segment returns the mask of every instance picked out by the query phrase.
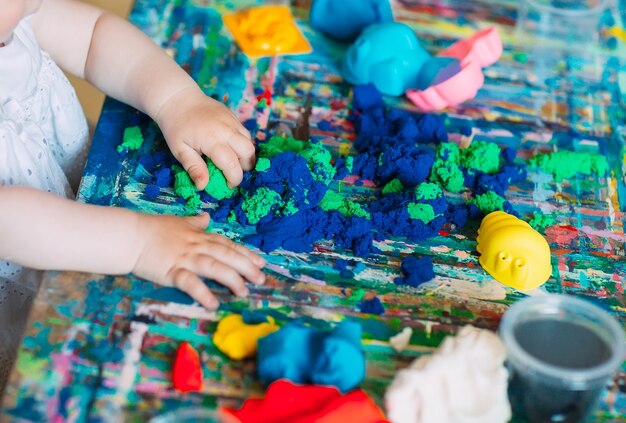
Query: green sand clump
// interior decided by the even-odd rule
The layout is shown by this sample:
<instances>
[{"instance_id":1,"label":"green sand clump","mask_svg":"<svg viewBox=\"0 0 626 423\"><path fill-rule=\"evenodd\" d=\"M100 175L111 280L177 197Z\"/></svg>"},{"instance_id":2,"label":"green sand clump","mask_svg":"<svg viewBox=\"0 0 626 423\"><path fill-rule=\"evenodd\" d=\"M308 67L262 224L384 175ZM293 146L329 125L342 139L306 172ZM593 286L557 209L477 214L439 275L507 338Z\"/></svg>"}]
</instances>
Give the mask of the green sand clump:
<instances>
[{"instance_id":1,"label":"green sand clump","mask_svg":"<svg viewBox=\"0 0 626 423\"><path fill-rule=\"evenodd\" d=\"M218 201L227 198L231 198L235 194L237 190L228 186L227 181L223 173L211 160L207 159L206 162L209 175L209 181L204 191Z\"/></svg>"},{"instance_id":2,"label":"green sand clump","mask_svg":"<svg viewBox=\"0 0 626 423\"><path fill-rule=\"evenodd\" d=\"M494 211L498 210L502 211L506 200L491 190L486 193L479 195L474 199L468 202L475 204L485 215Z\"/></svg>"},{"instance_id":3,"label":"green sand clump","mask_svg":"<svg viewBox=\"0 0 626 423\"><path fill-rule=\"evenodd\" d=\"M382 190L382 194L385 195L392 193L402 192L403 190L403 185L402 183L399 179L395 178L389 182L384 186Z\"/></svg>"},{"instance_id":4,"label":"green sand clump","mask_svg":"<svg viewBox=\"0 0 626 423\"><path fill-rule=\"evenodd\" d=\"M295 153L299 153L307 147L308 143L290 137L277 135L272 137L266 142L259 145L259 157L271 158L281 153L289 151Z\"/></svg>"},{"instance_id":5,"label":"green sand clump","mask_svg":"<svg viewBox=\"0 0 626 423\"><path fill-rule=\"evenodd\" d=\"M408 203L407 208L408 212L411 218L420 220L426 224L432 221L436 216L433 208L430 204L422 203Z\"/></svg>"},{"instance_id":6,"label":"green sand clump","mask_svg":"<svg viewBox=\"0 0 626 423\"><path fill-rule=\"evenodd\" d=\"M174 165L171 170L174 174L174 190L176 194L184 198L187 202L187 206L191 209L195 209L201 205L201 199L198 193L195 185L188 173L180 166Z\"/></svg>"},{"instance_id":7,"label":"green sand clump","mask_svg":"<svg viewBox=\"0 0 626 423\"><path fill-rule=\"evenodd\" d=\"M269 159L283 152L292 152L301 156L305 159L315 181L323 182L327 185L331 182L337 172L332 163L332 155L322 144L306 142L295 139L291 137L277 135L272 137L265 143L259 145L259 157Z\"/></svg>"},{"instance_id":8,"label":"green sand clump","mask_svg":"<svg viewBox=\"0 0 626 423\"><path fill-rule=\"evenodd\" d=\"M532 228L538 231L542 232L548 227L554 225L556 222L556 213L547 214L535 213L532 219L528 222Z\"/></svg>"},{"instance_id":9,"label":"green sand clump","mask_svg":"<svg viewBox=\"0 0 626 423\"><path fill-rule=\"evenodd\" d=\"M260 157L258 159L254 170L258 172L263 172L267 170L271 167L271 162L268 158Z\"/></svg>"},{"instance_id":10,"label":"green sand clump","mask_svg":"<svg viewBox=\"0 0 626 423\"><path fill-rule=\"evenodd\" d=\"M331 163L332 157L331 153L320 144L309 144L307 148L298 153L303 157L304 157L312 173L314 180L325 183L327 185L332 181L337 171Z\"/></svg>"},{"instance_id":11,"label":"green sand clump","mask_svg":"<svg viewBox=\"0 0 626 423\"><path fill-rule=\"evenodd\" d=\"M340 195L332 191L327 191L325 195L319 204L320 207L325 211L337 210L346 217L356 216L370 219L371 217L369 213L358 203L345 199Z\"/></svg>"},{"instance_id":12,"label":"green sand clump","mask_svg":"<svg viewBox=\"0 0 626 423\"><path fill-rule=\"evenodd\" d=\"M500 149L497 144L483 141L473 141L467 148L460 150L460 164L467 169L473 169L490 174L497 173L500 168Z\"/></svg>"},{"instance_id":13,"label":"green sand clump","mask_svg":"<svg viewBox=\"0 0 626 423\"><path fill-rule=\"evenodd\" d=\"M441 188L438 184L425 182L418 185L415 189L416 200L433 200L439 198L443 196L443 192Z\"/></svg>"},{"instance_id":14,"label":"green sand clump","mask_svg":"<svg viewBox=\"0 0 626 423\"><path fill-rule=\"evenodd\" d=\"M132 127L128 127L124 130L123 139L122 143L116 147L116 152L121 153L125 150L138 150L141 146L143 144L144 140L141 130L137 125Z\"/></svg>"},{"instance_id":15,"label":"green sand clump","mask_svg":"<svg viewBox=\"0 0 626 423\"><path fill-rule=\"evenodd\" d=\"M431 171L430 180L435 183L440 185L444 189L450 192L460 192L464 190L464 179L463 174L459 167L460 161L460 148L455 144L450 142L440 143L437 149L437 155Z\"/></svg>"},{"instance_id":16,"label":"green sand clump","mask_svg":"<svg viewBox=\"0 0 626 423\"><path fill-rule=\"evenodd\" d=\"M262 218L266 216L274 209L282 207L284 203L279 193L273 190L263 187L257 189L253 194L247 195L241 206L242 209L245 213L249 223L254 224L258 223Z\"/></svg>"},{"instance_id":17,"label":"green sand clump","mask_svg":"<svg viewBox=\"0 0 626 423\"><path fill-rule=\"evenodd\" d=\"M578 173L589 175L594 174L600 176L605 176L608 170L608 163L605 157L601 155L593 153L564 151L537 154L528 161L530 166L539 167L545 172L553 175L556 181L560 181L571 178Z\"/></svg>"}]
</instances>

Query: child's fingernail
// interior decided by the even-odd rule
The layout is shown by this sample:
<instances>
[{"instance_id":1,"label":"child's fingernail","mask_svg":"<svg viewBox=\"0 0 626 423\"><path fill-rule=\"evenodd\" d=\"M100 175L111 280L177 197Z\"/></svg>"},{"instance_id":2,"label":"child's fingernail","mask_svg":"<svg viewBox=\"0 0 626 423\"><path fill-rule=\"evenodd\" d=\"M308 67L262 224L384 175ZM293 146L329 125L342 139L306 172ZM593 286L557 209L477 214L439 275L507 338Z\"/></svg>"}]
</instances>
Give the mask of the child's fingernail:
<instances>
[{"instance_id":1,"label":"child's fingernail","mask_svg":"<svg viewBox=\"0 0 626 423\"><path fill-rule=\"evenodd\" d=\"M259 267L263 267L266 265L266 261L261 257L257 256L254 256L253 259L254 264L258 266Z\"/></svg>"},{"instance_id":2,"label":"child's fingernail","mask_svg":"<svg viewBox=\"0 0 626 423\"><path fill-rule=\"evenodd\" d=\"M239 292L239 296L242 297L246 297L248 296L250 292L248 288L244 288Z\"/></svg>"},{"instance_id":3,"label":"child's fingernail","mask_svg":"<svg viewBox=\"0 0 626 423\"><path fill-rule=\"evenodd\" d=\"M214 309L218 309L220 305L220 302L216 299L211 299L213 300L209 300L208 304L209 308Z\"/></svg>"},{"instance_id":4,"label":"child's fingernail","mask_svg":"<svg viewBox=\"0 0 626 423\"><path fill-rule=\"evenodd\" d=\"M265 283L266 278L265 274L262 274L256 278L256 283L260 285Z\"/></svg>"}]
</instances>

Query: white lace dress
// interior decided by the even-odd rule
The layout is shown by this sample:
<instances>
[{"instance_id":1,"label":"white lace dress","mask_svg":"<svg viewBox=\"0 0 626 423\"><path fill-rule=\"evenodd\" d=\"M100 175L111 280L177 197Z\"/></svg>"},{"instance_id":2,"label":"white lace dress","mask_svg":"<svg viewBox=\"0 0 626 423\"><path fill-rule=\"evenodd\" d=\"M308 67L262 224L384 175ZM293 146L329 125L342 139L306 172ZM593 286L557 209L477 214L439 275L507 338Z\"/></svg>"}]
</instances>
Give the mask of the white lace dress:
<instances>
[{"instance_id":1,"label":"white lace dress","mask_svg":"<svg viewBox=\"0 0 626 423\"><path fill-rule=\"evenodd\" d=\"M73 194L70 184L77 186L84 164L87 146L88 130L84 115L73 89L59 68L39 46L27 18L20 23L12 37L0 51L0 184L28 186L72 198ZM13 361L39 280L38 272L0 260L0 390L1 394Z\"/></svg>"}]
</instances>

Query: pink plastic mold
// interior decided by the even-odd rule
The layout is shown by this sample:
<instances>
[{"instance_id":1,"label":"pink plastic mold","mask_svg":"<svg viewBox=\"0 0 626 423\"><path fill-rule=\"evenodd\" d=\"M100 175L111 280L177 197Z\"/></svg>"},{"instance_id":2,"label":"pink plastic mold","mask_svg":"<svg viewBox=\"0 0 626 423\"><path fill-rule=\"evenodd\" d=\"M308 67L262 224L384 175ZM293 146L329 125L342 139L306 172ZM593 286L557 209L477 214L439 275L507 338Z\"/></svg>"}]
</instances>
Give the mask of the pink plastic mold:
<instances>
[{"instance_id":1,"label":"pink plastic mold","mask_svg":"<svg viewBox=\"0 0 626 423\"><path fill-rule=\"evenodd\" d=\"M456 105L475 97L479 89L483 86L484 80L482 69L495 63L501 56L503 49L502 43L496 28L490 27L480 31L440 52L437 56L450 57L459 60L461 64L461 71L450 78L438 84L431 86L424 90L407 90L405 95L419 108L425 112L430 112L443 109L450 106Z\"/></svg>"}]
</instances>

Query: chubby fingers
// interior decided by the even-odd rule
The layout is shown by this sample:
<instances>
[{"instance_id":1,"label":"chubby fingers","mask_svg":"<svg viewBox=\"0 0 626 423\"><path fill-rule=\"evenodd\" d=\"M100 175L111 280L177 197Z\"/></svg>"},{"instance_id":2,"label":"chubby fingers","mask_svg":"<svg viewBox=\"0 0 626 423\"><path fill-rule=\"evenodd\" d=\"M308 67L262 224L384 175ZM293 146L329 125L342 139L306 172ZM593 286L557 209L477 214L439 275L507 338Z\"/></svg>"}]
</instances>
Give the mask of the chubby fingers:
<instances>
[{"instance_id":1,"label":"chubby fingers","mask_svg":"<svg viewBox=\"0 0 626 423\"><path fill-rule=\"evenodd\" d=\"M191 296L196 301L206 308L212 310L219 308L219 301L206 285L201 280L196 274L186 269L182 268L176 271L172 276L174 286Z\"/></svg>"},{"instance_id":2,"label":"chubby fingers","mask_svg":"<svg viewBox=\"0 0 626 423\"><path fill-rule=\"evenodd\" d=\"M221 142L212 145L203 151L223 173L230 187L234 187L240 184L243 179L243 169L237 155L231 147L227 144Z\"/></svg>"},{"instance_id":3,"label":"chubby fingers","mask_svg":"<svg viewBox=\"0 0 626 423\"><path fill-rule=\"evenodd\" d=\"M234 249L252 261L257 267L261 268L266 265L266 261L260 256L252 251L248 248L242 245L238 244L223 236L216 234L207 234L211 241L215 242Z\"/></svg>"},{"instance_id":4,"label":"chubby fingers","mask_svg":"<svg viewBox=\"0 0 626 423\"><path fill-rule=\"evenodd\" d=\"M248 295L249 291L245 284L246 280L258 285L265 283L265 274L259 269L266 263L263 259L246 248L235 243L221 236L213 234L207 234L206 242L198 246L193 254L189 255L186 261L170 275L172 285L184 291L206 308L215 309L219 304L216 298L201 280L200 277L210 278L227 287L237 296L244 297Z\"/></svg>"},{"instance_id":5,"label":"chubby fingers","mask_svg":"<svg viewBox=\"0 0 626 423\"><path fill-rule=\"evenodd\" d=\"M245 128L241 127L235 136L228 138L228 144L236 154L243 169L249 171L253 169L255 164L255 147L249 133Z\"/></svg>"}]
</instances>

